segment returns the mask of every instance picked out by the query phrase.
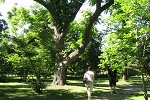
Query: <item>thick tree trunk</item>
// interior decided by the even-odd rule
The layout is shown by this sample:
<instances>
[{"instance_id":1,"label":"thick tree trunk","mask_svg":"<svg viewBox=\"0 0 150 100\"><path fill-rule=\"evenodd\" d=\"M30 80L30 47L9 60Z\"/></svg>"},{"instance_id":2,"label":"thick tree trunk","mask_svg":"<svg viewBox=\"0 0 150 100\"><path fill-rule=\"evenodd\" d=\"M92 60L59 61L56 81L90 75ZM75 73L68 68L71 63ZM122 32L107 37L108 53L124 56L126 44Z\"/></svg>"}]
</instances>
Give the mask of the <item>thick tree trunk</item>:
<instances>
[{"instance_id":1,"label":"thick tree trunk","mask_svg":"<svg viewBox=\"0 0 150 100\"><path fill-rule=\"evenodd\" d=\"M52 85L65 85L66 83L66 77L67 69L64 65L63 67L60 67L55 71L53 80Z\"/></svg>"}]
</instances>

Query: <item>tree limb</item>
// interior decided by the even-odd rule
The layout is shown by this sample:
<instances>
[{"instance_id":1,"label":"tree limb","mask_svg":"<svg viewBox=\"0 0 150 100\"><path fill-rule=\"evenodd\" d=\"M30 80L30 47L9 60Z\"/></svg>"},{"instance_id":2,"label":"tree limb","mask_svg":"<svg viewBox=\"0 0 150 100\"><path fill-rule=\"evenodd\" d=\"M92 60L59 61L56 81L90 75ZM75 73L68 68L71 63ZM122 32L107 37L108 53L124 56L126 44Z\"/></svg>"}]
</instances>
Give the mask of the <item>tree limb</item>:
<instances>
[{"instance_id":1,"label":"tree limb","mask_svg":"<svg viewBox=\"0 0 150 100\"><path fill-rule=\"evenodd\" d=\"M83 53L87 45L90 41L91 35L91 30L94 23L98 18L102 11L103 11L110 7L114 2L114 0L111 0L101 7L102 0L96 0L96 9L94 13L89 19L88 23L87 23L85 31L83 36L83 40L78 49L77 49L71 53L69 55L65 60L60 63L60 65L62 65L67 64L71 62L78 57L79 57L79 55ZM74 19L77 13L82 5L85 1L86 0L82 0L79 2L77 2L77 5L73 7L74 11L75 12L71 12L70 18L68 19L68 23L65 23L65 26L67 26L67 27L64 27L61 26L63 21L61 18L60 14L58 9L56 9L56 5L59 5L55 3L60 3L59 1L51 0L50 0L46 2L43 0L33 0L43 5L51 14L56 22L56 25L59 25L55 27L57 28L53 30L56 32L56 29L62 31L58 28L65 28L63 29L62 30L66 30L63 32L57 32L58 35L58 33L62 34L60 38L59 36L61 42L62 42L67 32L68 27L70 25L70 24ZM58 43L60 43L59 41ZM55 34L56 36L56 33Z\"/></svg>"},{"instance_id":2,"label":"tree limb","mask_svg":"<svg viewBox=\"0 0 150 100\"><path fill-rule=\"evenodd\" d=\"M109 0L109 2L105 4L105 5L101 7L102 12L103 11L110 7L113 3L114 5L114 0Z\"/></svg>"},{"instance_id":3,"label":"tree limb","mask_svg":"<svg viewBox=\"0 0 150 100\"><path fill-rule=\"evenodd\" d=\"M85 1L86 0L81 0L83 1L77 1L78 3L76 8L73 9L75 9L72 13L70 19L69 23L70 22L71 23L73 21L81 7Z\"/></svg>"},{"instance_id":4,"label":"tree limb","mask_svg":"<svg viewBox=\"0 0 150 100\"><path fill-rule=\"evenodd\" d=\"M80 53L81 55L84 51L87 45L90 41L91 35L91 30L94 23L98 18L99 16L102 12L103 11L110 7L114 2L114 0L111 0L103 6L101 8L101 5L102 1L100 0L96 0L96 9L93 15L89 18L89 22L87 23L83 38L83 40L78 49L77 49L71 53L69 55L65 60L61 62L62 64L61 65L65 64L69 64L70 63L74 60L80 56Z\"/></svg>"}]
</instances>

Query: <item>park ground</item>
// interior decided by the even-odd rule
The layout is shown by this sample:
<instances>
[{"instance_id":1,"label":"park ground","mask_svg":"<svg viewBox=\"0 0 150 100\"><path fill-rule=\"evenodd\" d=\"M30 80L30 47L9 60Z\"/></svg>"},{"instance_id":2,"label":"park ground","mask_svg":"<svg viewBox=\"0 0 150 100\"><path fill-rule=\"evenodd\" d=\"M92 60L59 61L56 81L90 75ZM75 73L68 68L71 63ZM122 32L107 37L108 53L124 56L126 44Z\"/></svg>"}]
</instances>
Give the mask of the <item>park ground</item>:
<instances>
[{"instance_id":1,"label":"park ground","mask_svg":"<svg viewBox=\"0 0 150 100\"><path fill-rule=\"evenodd\" d=\"M82 84L82 79L71 79L67 80L68 84L64 86L50 86L51 82L47 81L47 85L42 94L36 94L27 83L23 82L19 82L16 80L11 80L10 82L6 82L0 83L0 100L87 100L86 89L83 83ZM139 76L134 76L129 78L129 81L124 82L126 81L119 80L119 82L117 82L117 86L116 90L117 94L115 95L114 95L110 93L110 89L108 85L108 79L106 78L97 78L94 82L94 87L92 95L92 100L144 100L142 88L142 84ZM150 90L148 93L150 94Z\"/></svg>"}]
</instances>

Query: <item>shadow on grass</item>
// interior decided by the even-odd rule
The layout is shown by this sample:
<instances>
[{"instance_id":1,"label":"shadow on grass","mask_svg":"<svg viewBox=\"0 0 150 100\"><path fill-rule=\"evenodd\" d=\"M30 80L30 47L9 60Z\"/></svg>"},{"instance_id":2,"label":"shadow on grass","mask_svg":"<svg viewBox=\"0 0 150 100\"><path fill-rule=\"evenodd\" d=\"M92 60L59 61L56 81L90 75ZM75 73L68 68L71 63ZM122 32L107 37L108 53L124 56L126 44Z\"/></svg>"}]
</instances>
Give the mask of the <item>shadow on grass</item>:
<instances>
[{"instance_id":1,"label":"shadow on grass","mask_svg":"<svg viewBox=\"0 0 150 100\"><path fill-rule=\"evenodd\" d=\"M93 91L92 98L93 96L93 100L136 100L134 99L130 99L133 97L137 96L137 97L142 96L144 95L139 93L141 90L142 92L142 85L138 84L134 85L136 84L124 85L118 85L116 89L117 94L115 95L111 94L109 86L106 84L96 84L95 91ZM98 88L98 92L97 90Z\"/></svg>"},{"instance_id":2,"label":"shadow on grass","mask_svg":"<svg viewBox=\"0 0 150 100\"><path fill-rule=\"evenodd\" d=\"M86 100L86 93L72 93L68 90L64 89L52 90L47 90L43 91L43 94L36 94L32 92L31 91L30 89L24 90L15 89L11 90L9 89L6 91L2 91L2 93L0 93L1 98L0 99L1 100ZM14 94L11 94L12 93Z\"/></svg>"},{"instance_id":3,"label":"shadow on grass","mask_svg":"<svg viewBox=\"0 0 150 100\"><path fill-rule=\"evenodd\" d=\"M133 76L129 78L129 81L135 84L140 84L141 83L142 85L141 77L137 76Z\"/></svg>"},{"instance_id":4,"label":"shadow on grass","mask_svg":"<svg viewBox=\"0 0 150 100\"><path fill-rule=\"evenodd\" d=\"M86 93L80 93L82 92L79 93L75 92L77 93L73 92L68 91L70 90L58 89L60 90L48 90L46 96L49 98L51 98L51 100L86 100Z\"/></svg>"},{"instance_id":5,"label":"shadow on grass","mask_svg":"<svg viewBox=\"0 0 150 100\"><path fill-rule=\"evenodd\" d=\"M87 100L86 88L82 86L84 86L84 83L83 85L82 80L69 80L68 82L68 86L67 86L64 88L53 88L51 87L43 91L43 94L37 94L33 92L33 91L28 84L22 83L18 83L12 82L12 84L8 83L4 83L0 84L0 100ZM97 79L96 81L95 79L94 89L92 95L92 100L136 100L134 99L127 99L134 96L141 96L144 95L139 93L143 87L139 84L118 84L117 85L116 91L118 93L115 95L110 94L110 89L107 82L109 81L107 79L101 80L103 79ZM75 92L71 90L75 90L79 89L79 92L75 91ZM138 79L134 79L136 82L137 83L137 81L140 79L136 78ZM80 90L81 88L81 92Z\"/></svg>"},{"instance_id":6,"label":"shadow on grass","mask_svg":"<svg viewBox=\"0 0 150 100\"><path fill-rule=\"evenodd\" d=\"M93 100L138 100L136 99L132 99L132 97L143 97L143 94L139 92L143 91L142 90L142 86L141 82L140 77L132 77L130 78L131 80L130 84L126 84L123 82L122 84L121 82L117 83L116 92L118 93L115 95L111 94L109 84L108 86L108 81L107 77L106 79L103 80L105 81L99 81L101 82L97 81L94 85L95 91L93 91L92 98L93 96Z\"/></svg>"}]
</instances>

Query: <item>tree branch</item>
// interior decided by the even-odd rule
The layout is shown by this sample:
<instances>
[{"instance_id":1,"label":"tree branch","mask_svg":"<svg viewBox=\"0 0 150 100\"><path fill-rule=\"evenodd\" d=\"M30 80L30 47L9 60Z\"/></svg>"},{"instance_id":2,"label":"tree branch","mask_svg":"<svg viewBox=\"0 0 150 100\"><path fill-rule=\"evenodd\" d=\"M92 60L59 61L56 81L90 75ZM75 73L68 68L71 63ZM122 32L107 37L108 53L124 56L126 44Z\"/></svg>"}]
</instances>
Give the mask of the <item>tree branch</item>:
<instances>
[{"instance_id":1,"label":"tree branch","mask_svg":"<svg viewBox=\"0 0 150 100\"><path fill-rule=\"evenodd\" d=\"M109 0L109 2L105 4L105 5L101 7L102 12L103 11L110 7L110 6L114 4L114 0Z\"/></svg>"},{"instance_id":2,"label":"tree branch","mask_svg":"<svg viewBox=\"0 0 150 100\"><path fill-rule=\"evenodd\" d=\"M89 19L88 23L87 23L85 31L83 36L83 40L78 49L77 49L71 53L69 55L65 60L60 63L60 65L62 65L67 64L71 62L75 59L79 57L79 55L83 53L87 45L90 42L91 34L92 36L91 31L92 27L94 23L98 18L102 11L103 11L110 7L114 2L114 0L111 0L101 7L102 0L96 0L96 9L94 13ZM57 25L55 30L54 26L53 28L56 33L56 30L57 29L62 28L62 21L64 20L61 20L61 15L60 17L61 12L59 13L57 8L56 10L56 2L58 1L53 0L49 0L49 3L48 1L46 2L43 0L33 0L37 2L38 2L38 3L43 5L51 14L55 21L58 26ZM79 5L74 6L74 12L71 12L71 13L68 23L65 23L65 24L67 27L63 27L65 28L61 30L66 30L62 33L63 32L57 32L62 34L60 38L60 41L64 41L63 40L67 31L68 27L73 20L74 20L75 17L80 8L85 1L86 0L83 0L77 3ZM55 32L55 36L56 34ZM58 43L60 43L59 41Z\"/></svg>"},{"instance_id":3,"label":"tree branch","mask_svg":"<svg viewBox=\"0 0 150 100\"><path fill-rule=\"evenodd\" d=\"M71 53L69 55L65 60L61 62L63 66L63 64L68 64L72 62L74 60L80 56L80 53L81 55L84 51L87 45L90 41L91 35L91 30L94 23L98 18L99 16L102 12L103 11L110 7L114 2L114 0L111 0L103 6L101 8L101 5L102 1L100 0L96 0L96 9L93 15L89 18L89 22L87 23L83 38L83 40L78 49L77 49Z\"/></svg>"},{"instance_id":4,"label":"tree branch","mask_svg":"<svg viewBox=\"0 0 150 100\"><path fill-rule=\"evenodd\" d=\"M71 15L69 23L70 22L71 23L73 21L81 7L85 1L86 0L81 0L83 1L77 1L78 3L77 7L73 9L75 9L75 11L73 11Z\"/></svg>"}]
</instances>

